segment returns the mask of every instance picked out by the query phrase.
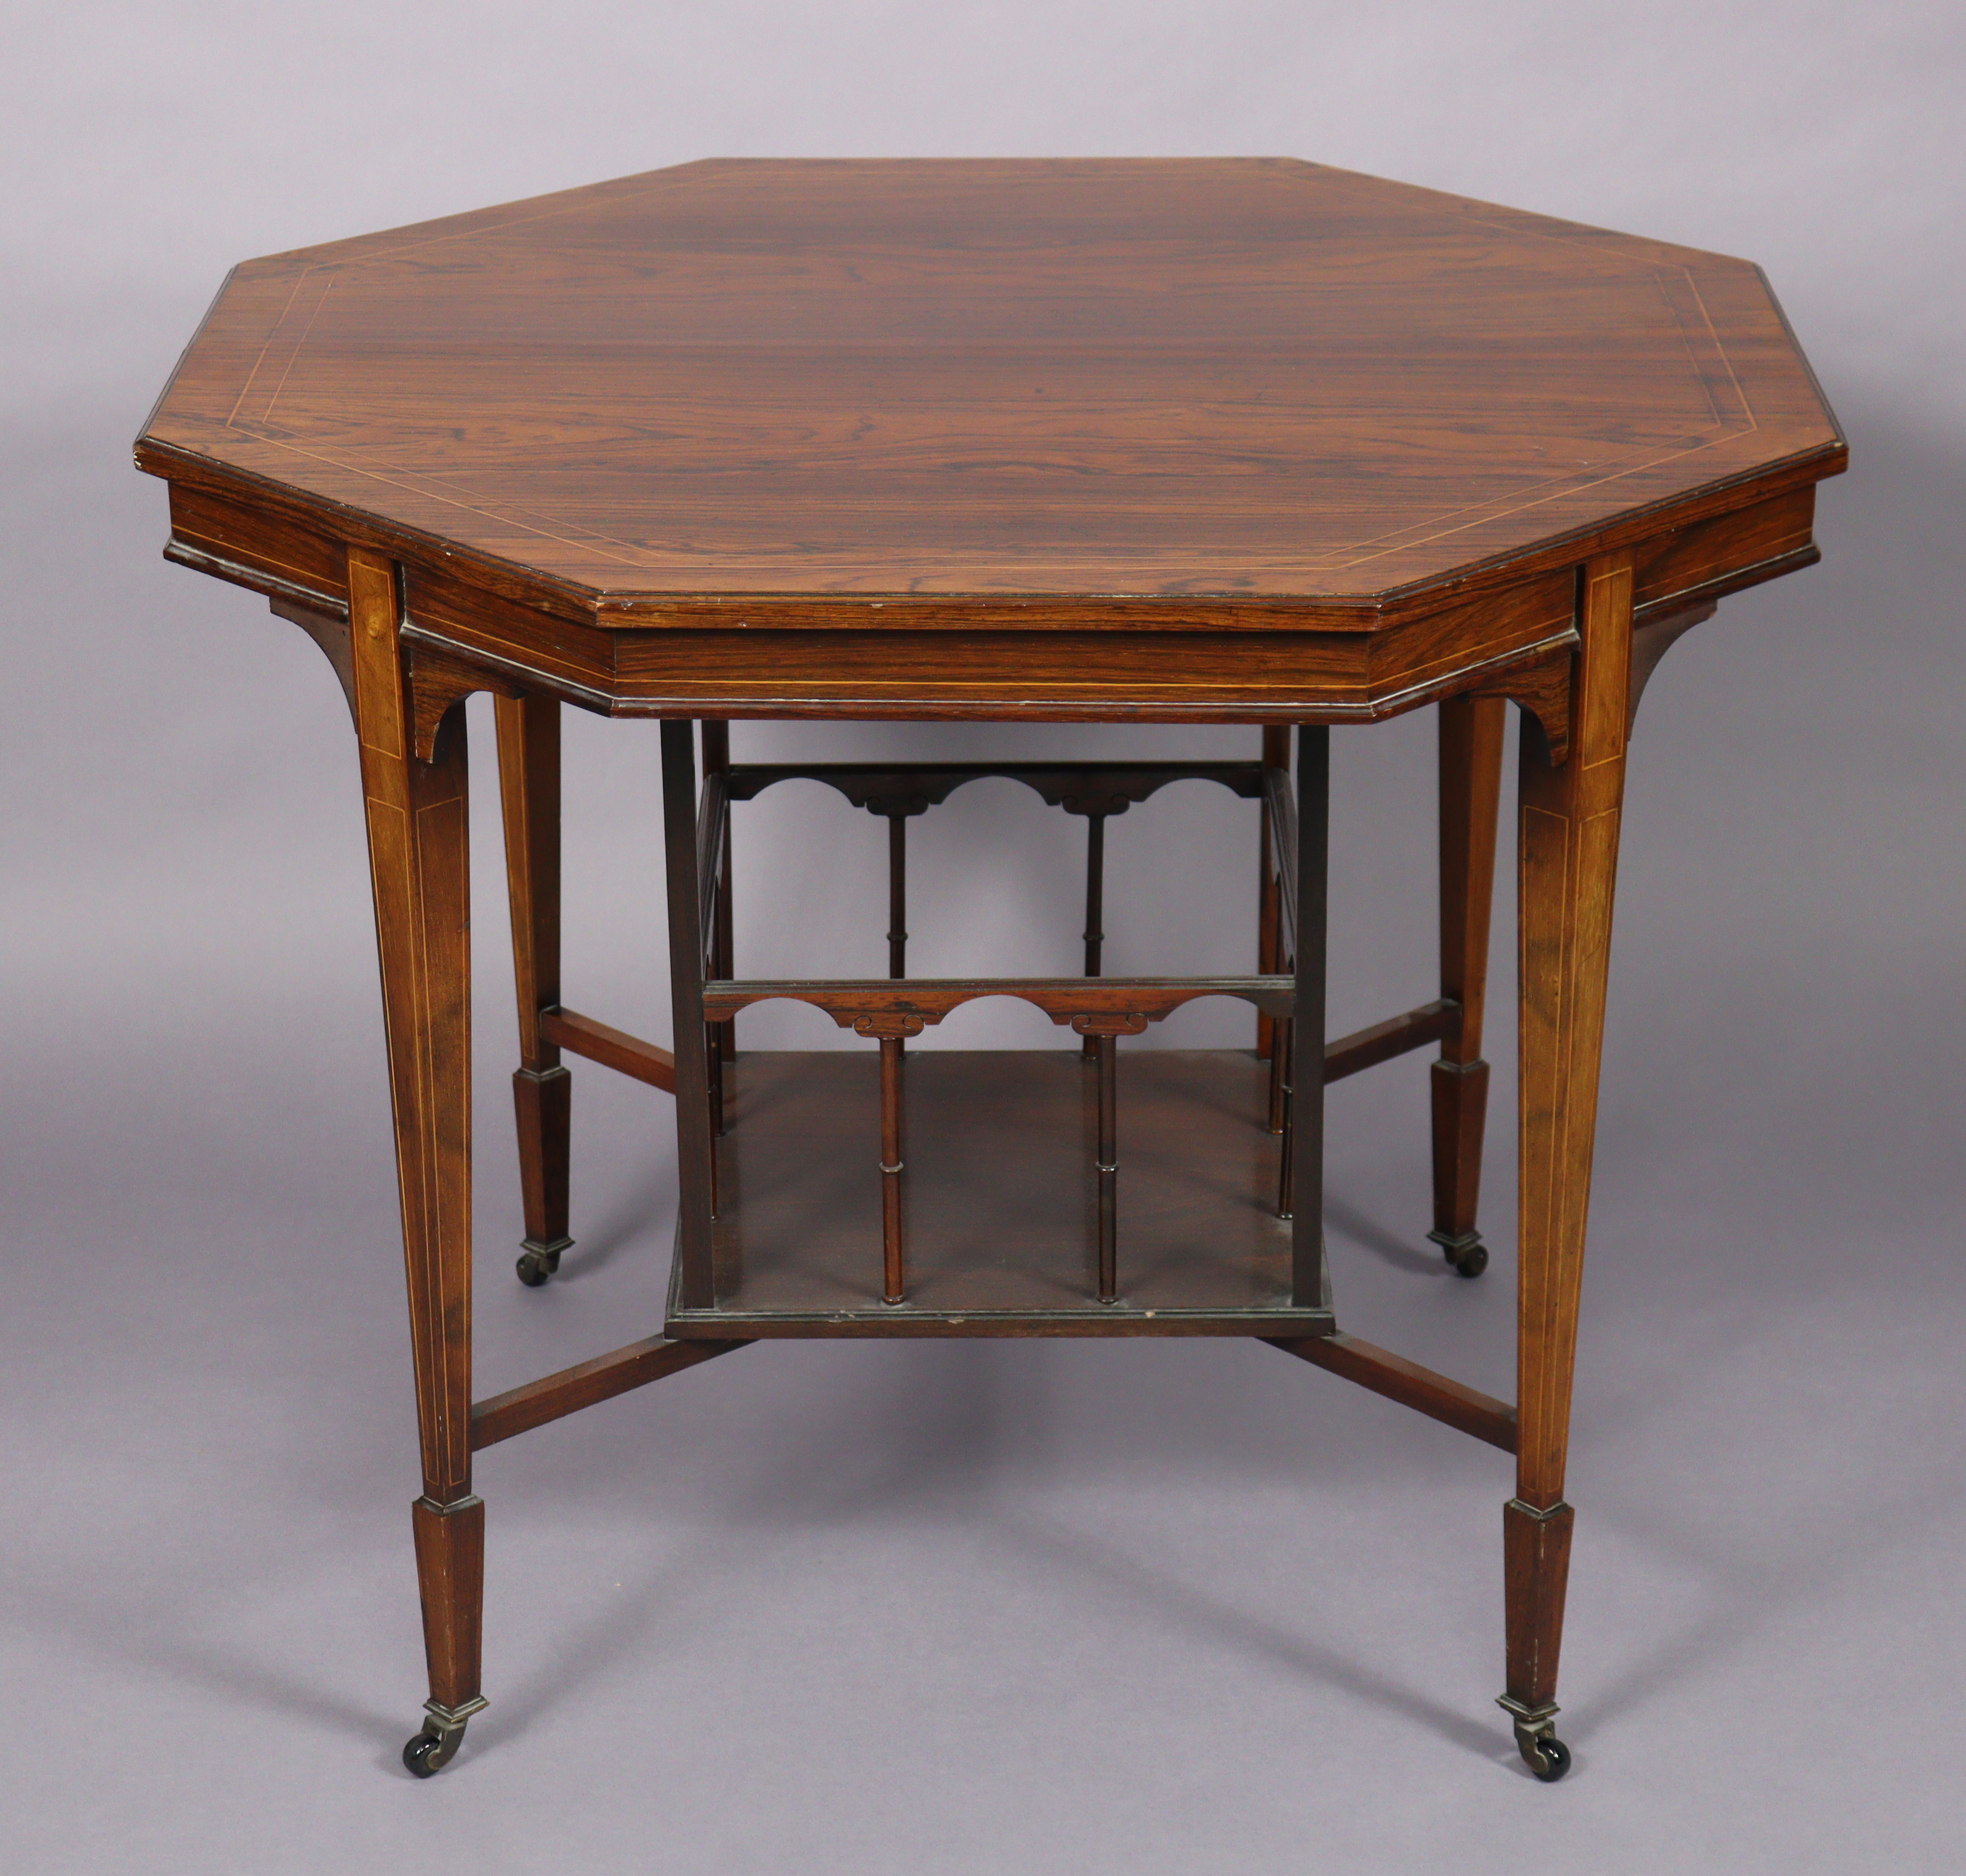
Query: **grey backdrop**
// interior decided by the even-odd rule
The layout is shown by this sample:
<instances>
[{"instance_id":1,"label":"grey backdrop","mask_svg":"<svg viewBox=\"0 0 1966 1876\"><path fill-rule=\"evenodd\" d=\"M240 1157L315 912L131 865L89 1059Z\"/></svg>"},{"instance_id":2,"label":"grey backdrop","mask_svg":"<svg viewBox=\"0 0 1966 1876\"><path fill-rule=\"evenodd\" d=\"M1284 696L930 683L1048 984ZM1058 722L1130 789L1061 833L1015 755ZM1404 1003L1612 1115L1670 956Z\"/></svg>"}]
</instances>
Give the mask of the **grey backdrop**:
<instances>
[{"instance_id":1,"label":"grey backdrop","mask_svg":"<svg viewBox=\"0 0 1966 1876\"><path fill-rule=\"evenodd\" d=\"M1966 63L1958 5L74 5L8 24L0 134L6 145L0 1865L11 1871L1950 1871L1960 1867L1962 496L1959 100ZM1729 602L1671 656L1634 746L1569 1494L1579 1508L1563 1701L1577 1768L1564 1784L1536 1785L1500 1716L1500 1510L1506 1462L1271 1352L1239 1344L791 1346L750 1351L498 1449L480 1463L489 1509L489 1710L452 1770L427 1787L401 1772L423 1691L407 1504L417 1484L389 1138L352 737L319 655L253 597L166 566L162 486L135 475L127 444L224 270L234 259L707 154L1292 153L1700 246L1767 266L1851 432L1857 468L1823 490L1824 566ZM512 1063L488 759L480 759L480 1375L486 1391L642 1333L656 1318L671 1203L669 1105L601 1072L576 1069L576 1221L565 1280L523 1293L509 1275L518 1230L505 1077ZM1329 1223L1344 1320L1498 1391L1511 1389L1512 1259L1476 1285L1447 1276L1422 1234L1426 1072L1416 1058L1338 1091ZM1375 1017L1430 994L1432 724L1426 715L1338 738L1333 1019ZM665 1036L653 748L646 729L569 723L569 994L581 1007ZM917 962L925 971L1069 967L1077 830L1005 785L959 796L920 843ZM740 823L740 969L877 969L881 829L789 789ZM1250 953L1249 811L1177 788L1114 825L1112 967L1241 968ZM993 740L1034 750L1246 749L1253 733L1027 730ZM739 749L960 749L971 732L739 728ZM1510 1241L1510 1024L1497 1024L1487 1224ZM994 1005L943 1042L1056 1039ZM1166 1040L1240 1033L1198 1011Z\"/></svg>"}]
</instances>

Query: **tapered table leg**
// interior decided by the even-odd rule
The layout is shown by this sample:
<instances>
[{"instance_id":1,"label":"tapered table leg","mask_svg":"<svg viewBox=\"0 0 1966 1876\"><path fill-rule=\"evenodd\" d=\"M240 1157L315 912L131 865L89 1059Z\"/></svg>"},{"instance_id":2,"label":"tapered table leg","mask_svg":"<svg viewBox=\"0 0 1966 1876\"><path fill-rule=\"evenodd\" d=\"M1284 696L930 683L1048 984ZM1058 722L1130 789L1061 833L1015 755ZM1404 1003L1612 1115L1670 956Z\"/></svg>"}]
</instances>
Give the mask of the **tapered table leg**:
<instances>
[{"instance_id":1,"label":"tapered table leg","mask_svg":"<svg viewBox=\"0 0 1966 1876\"><path fill-rule=\"evenodd\" d=\"M1520 772L1520 1085L1518 1452L1516 1494L1504 1509L1507 1691L1502 1698L1530 1768L1545 1780L1561 1776L1569 1756L1552 1730L1572 1514L1563 1494L1626 742L1633 575L1629 556L1591 561L1584 571L1568 759L1555 767L1539 729L1525 719Z\"/></svg>"},{"instance_id":2,"label":"tapered table leg","mask_svg":"<svg viewBox=\"0 0 1966 1876\"><path fill-rule=\"evenodd\" d=\"M471 1201L467 764L462 705L454 705L440 727L432 761L417 759L397 627L395 568L386 560L358 548L349 556L353 662L394 1114L422 1471L422 1492L412 1511L431 1696L424 1726L404 1752L409 1769L427 1776L453 1756L469 1716L485 1705L479 1686L484 1507L471 1491Z\"/></svg>"},{"instance_id":3,"label":"tapered table leg","mask_svg":"<svg viewBox=\"0 0 1966 1876\"><path fill-rule=\"evenodd\" d=\"M1439 711L1440 995L1459 1006L1456 1027L1442 1041L1440 1059L1432 1066L1432 1101L1434 1226L1429 1235L1460 1275L1473 1278L1486 1268L1488 1255L1475 1226L1490 1072L1481 1049L1505 704L1502 699L1462 698L1444 701Z\"/></svg>"},{"instance_id":4,"label":"tapered table leg","mask_svg":"<svg viewBox=\"0 0 1966 1876\"><path fill-rule=\"evenodd\" d=\"M558 1269L562 1253L572 1245L569 1229L571 1078L556 1049L542 1038L540 1015L560 1002L560 720L558 700L531 694L495 700L521 1062L513 1079L525 1229L517 1272L522 1281L537 1288Z\"/></svg>"}]
</instances>

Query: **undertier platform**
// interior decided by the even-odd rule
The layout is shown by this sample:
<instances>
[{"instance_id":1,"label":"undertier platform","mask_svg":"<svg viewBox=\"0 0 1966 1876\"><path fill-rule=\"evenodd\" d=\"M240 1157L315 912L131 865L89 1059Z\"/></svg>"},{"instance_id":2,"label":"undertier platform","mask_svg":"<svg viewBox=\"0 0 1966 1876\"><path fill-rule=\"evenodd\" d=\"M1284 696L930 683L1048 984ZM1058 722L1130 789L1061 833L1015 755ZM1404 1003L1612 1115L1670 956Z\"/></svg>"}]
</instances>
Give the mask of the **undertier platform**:
<instances>
[{"instance_id":1,"label":"undertier platform","mask_svg":"<svg viewBox=\"0 0 1966 1876\"><path fill-rule=\"evenodd\" d=\"M872 1046L853 1051L745 1052L725 1066L727 1132L716 1143L719 1205L714 1234L714 1308L682 1310L679 1263L672 1275L666 1333L672 1338L927 1335L1326 1335L1334 1328L1328 1294L1317 1307L1294 1307L1291 1299L1291 1224L1275 1214L1280 1141L1267 1130L1268 1065L1249 1051L1122 1050L1117 1069L1118 1299L1097 1301L1097 1074L1077 1050L965 1052L911 1049L904 1059L903 1158L907 1301L883 1302L878 1054Z\"/></svg>"}]
</instances>

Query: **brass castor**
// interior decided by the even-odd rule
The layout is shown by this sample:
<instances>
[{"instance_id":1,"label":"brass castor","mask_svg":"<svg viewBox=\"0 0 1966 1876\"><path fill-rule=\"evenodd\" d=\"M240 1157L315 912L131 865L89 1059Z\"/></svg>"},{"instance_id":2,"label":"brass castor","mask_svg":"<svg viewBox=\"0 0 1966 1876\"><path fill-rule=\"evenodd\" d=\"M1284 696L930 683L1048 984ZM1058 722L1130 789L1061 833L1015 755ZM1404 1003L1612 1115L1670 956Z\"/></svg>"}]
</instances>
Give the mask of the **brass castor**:
<instances>
[{"instance_id":1,"label":"brass castor","mask_svg":"<svg viewBox=\"0 0 1966 1876\"><path fill-rule=\"evenodd\" d=\"M1437 1230L1429 1233L1429 1239L1440 1246L1445 1262L1464 1279L1479 1277L1488 1266L1488 1252L1478 1233L1472 1231L1455 1236Z\"/></svg>"},{"instance_id":2,"label":"brass castor","mask_svg":"<svg viewBox=\"0 0 1966 1876\"><path fill-rule=\"evenodd\" d=\"M547 1243L527 1238L515 1265L521 1281L529 1287L537 1288L543 1285L558 1269L562 1252L572 1244L571 1239L564 1237Z\"/></svg>"},{"instance_id":3,"label":"brass castor","mask_svg":"<svg viewBox=\"0 0 1966 1876\"><path fill-rule=\"evenodd\" d=\"M401 1756L405 1769L417 1778L429 1778L451 1761L462 1742L469 1718L488 1704L482 1696L456 1709L446 1709L434 1701L426 1704L426 1716L422 1729L404 1744Z\"/></svg>"},{"instance_id":4,"label":"brass castor","mask_svg":"<svg viewBox=\"0 0 1966 1876\"><path fill-rule=\"evenodd\" d=\"M1571 1766L1570 1750L1555 1734L1553 1723L1558 1709L1553 1701L1529 1706L1506 1694L1497 1702L1513 1720L1516 1744L1523 1762L1538 1780L1551 1784L1562 1778Z\"/></svg>"},{"instance_id":5,"label":"brass castor","mask_svg":"<svg viewBox=\"0 0 1966 1876\"><path fill-rule=\"evenodd\" d=\"M439 1734L424 1730L413 1736L404 1745L401 1755L404 1766L415 1778L429 1778L447 1762L456 1749L456 1739L446 1740Z\"/></svg>"},{"instance_id":6,"label":"brass castor","mask_svg":"<svg viewBox=\"0 0 1966 1876\"><path fill-rule=\"evenodd\" d=\"M1562 1778L1570 1768L1571 1759L1568 1748L1552 1733L1519 1740L1519 1749L1526 1763L1539 1781L1553 1783Z\"/></svg>"}]
</instances>

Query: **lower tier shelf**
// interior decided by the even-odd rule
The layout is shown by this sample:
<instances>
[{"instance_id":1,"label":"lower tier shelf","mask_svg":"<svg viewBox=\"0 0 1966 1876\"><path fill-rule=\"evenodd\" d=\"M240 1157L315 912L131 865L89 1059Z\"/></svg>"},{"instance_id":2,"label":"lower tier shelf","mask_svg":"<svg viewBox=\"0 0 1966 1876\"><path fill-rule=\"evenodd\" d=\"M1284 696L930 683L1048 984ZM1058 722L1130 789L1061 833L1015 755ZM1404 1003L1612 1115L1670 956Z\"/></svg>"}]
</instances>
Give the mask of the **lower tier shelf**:
<instances>
[{"instance_id":1,"label":"lower tier shelf","mask_svg":"<svg viewBox=\"0 0 1966 1876\"><path fill-rule=\"evenodd\" d=\"M1291 1301L1291 1226L1275 1212L1280 1142L1267 1131L1268 1065L1249 1052L1131 1049L1120 1055L1117 1076L1117 1301L1097 1300L1096 1074L1078 1051L910 1051L904 1061L904 1204L907 1301L884 1304L878 1054L865 1050L745 1053L725 1066L727 1133L717 1143L720 1215L714 1230L714 1308L680 1307L680 1261L672 1278L667 1333L673 1338L928 1335L1323 1335L1334 1328L1328 1293L1314 1308Z\"/></svg>"}]
</instances>

